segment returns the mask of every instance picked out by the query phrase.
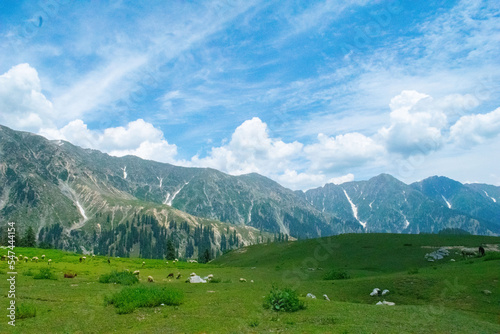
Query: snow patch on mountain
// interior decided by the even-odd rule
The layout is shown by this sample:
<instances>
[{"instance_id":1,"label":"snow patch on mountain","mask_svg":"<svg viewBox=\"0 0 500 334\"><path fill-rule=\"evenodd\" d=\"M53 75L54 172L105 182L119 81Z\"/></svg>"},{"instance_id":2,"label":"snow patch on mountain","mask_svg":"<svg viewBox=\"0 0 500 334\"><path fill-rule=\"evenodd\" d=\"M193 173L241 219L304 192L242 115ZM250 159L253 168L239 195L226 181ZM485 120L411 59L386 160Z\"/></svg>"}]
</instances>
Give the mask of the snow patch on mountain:
<instances>
[{"instance_id":1,"label":"snow patch on mountain","mask_svg":"<svg viewBox=\"0 0 500 334\"><path fill-rule=\"evenodd\" d=\"M443 199L446 203L449 209L451 209L451 207L452 207L450 202L443 196L445 195L441 195Z\"/></svg>"},{"instance_id":2,"label":"snow patch on mountain","mask_svg":"<svg viewBox=\"0 0 500 334\"><path fill-rule=\"evenodd\" d=\"M121 168L123 172L123 179L126 179L128 174L127 174L126 170L126 166L123 167L125 168Z\"/></svg>"},{"instance_id":3,"label":"snow patch on mountain","mask_svg":"<svg viewBox=\"0 0 500 334\"><path fill-rule=\"evenodd\" d=\"M490 196L489 195L486 191L484 191L485 195L491 199L494 200L492 201L496 203L497 202L496 199Z\"/></svg>"},{"instance_id":4,"label":"snow patch on mountain","mask_svg":"<svg viewBox=\"0 0 500 334\"><path fill-rule=\"evenodd\" d=\"M78 201L76 201L76 205L79 210L80 214L81 214L85 221L89 219L88 218L85 213L85 210L84 209Z\"/></svg>"},{"instance_id":5,"label":"snow patch on mountain","mask_svg":"<svg viewBox=\"0 0 500 334\"><path fill-rule=\"evenodd\" d=\"M366 222L363 222L359 220L358 215L358 209L357 207L352 201L345 190L344 188L343 190L345 195L347 199L351 206L353 213L353 214L355 218L363 227L364 228L366 228Z\"/></svg>"},{"instance_id":6,"label":"snow patch on mountain","mask_svg":"<svg viewBox=\"0 0 500 334\"><path fill-rule=\"evenodd\" d=\"M407 227L411 224L410 223L406 218L405 220L405 224L404 229L409 228Z\"/></svg>"},{"instance_id":7,"label":"snow patch on mountain","mask_svg":"<svg viewBox=\"0 0 500 334\"><path fill-rule=\"evenodd\" d=\"M167 193L166 200L165 198L164 204L171 206L172 206L172 203L175 198L184 187L189 184L189 181L185 183L185 184L172 194L171 195L168 191Z\"/></svg>"}]
</instances>

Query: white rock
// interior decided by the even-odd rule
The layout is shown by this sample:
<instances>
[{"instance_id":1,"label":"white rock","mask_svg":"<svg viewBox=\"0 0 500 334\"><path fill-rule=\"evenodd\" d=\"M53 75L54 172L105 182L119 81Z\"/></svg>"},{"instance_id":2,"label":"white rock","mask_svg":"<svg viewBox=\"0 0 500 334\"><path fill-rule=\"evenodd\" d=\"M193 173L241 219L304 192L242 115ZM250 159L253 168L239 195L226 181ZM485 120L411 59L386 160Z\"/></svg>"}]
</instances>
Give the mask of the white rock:
<instances>
[{"instance_id":1,"label":"white rock","mask_svg":"<svg viewBox=\"0 0 500 334\"><path fill-rule=\"evenodd\" d=\"M309 298L316 299L316 296L311 293L309 293L305 296Z\"/></svg>"}]
</instances>

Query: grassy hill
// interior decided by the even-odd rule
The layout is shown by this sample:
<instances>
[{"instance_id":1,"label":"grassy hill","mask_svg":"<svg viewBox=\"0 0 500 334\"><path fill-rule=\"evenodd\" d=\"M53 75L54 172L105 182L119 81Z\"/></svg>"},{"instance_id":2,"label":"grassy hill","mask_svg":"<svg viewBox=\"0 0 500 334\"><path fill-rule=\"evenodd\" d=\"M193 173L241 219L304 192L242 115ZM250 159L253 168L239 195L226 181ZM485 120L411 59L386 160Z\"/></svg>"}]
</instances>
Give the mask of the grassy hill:
<instances>
[{"instance_id":1,"label":"grassy hill","mask_svg":"<svg viewBox=\"0 0 500 334\"><path fill-rule=\"evenodd\" d=\"M325 238L264 245L256 245L233 251L206 265L179 262L175 264L159 260L145 260L139 259L111 258L111 263L107 264L107 258L99 257L79 263L80 255L54 250L16 248L16 253L31 257L46 254L45 261L17 263L16 303L36 306L36 318L17 319L15 328L8 327L6 319L0 323L0 333L37 333L42 326L46 333L104 333L116 331L126 333L138 332L157 333L258 333L262 332L305 333L496 333L500 331L499 307L500 303L500 253L488 250L500 247L500 237L427 235L350 234ZM118 314L113 306L104 304L105 297L122 290L122 285L98 283L99 276L112 270L140 270L141 286L176 287L184 293L184 302L179 306L161 306L150 308L140 308L129 314ZM263 298L273 286L294 288L306 303L307 309L292 313L278 313L262 308ZM476 247L480 244L488 244L486 257L462 259L459 248L450 248L450 256L430 263L423 257L441 246ZM216 284L188 284L183 281L192 271L203 276L210 274L221 281ZM0 304L7 305L7 262L0 260ZM30 274L51 266L57 280L34 279ZM322 279L332 270L349 273L351 279L333 280ZM389 289L389 295L370 297L370 293L374 288ZM379 306L375 303L384 299L395 303L395 306ZM78 276L71 279L62 277L68 271L78 272ZM182 274L182 280L167 278L169 273ZM156 283L147 283L147 275L153 276ZM316 295L317 299L305 298L307 292ZM332 301L323 300L322 294L327 294ZM53 259L50 266L45 262L49 258ZM240 283L239 278L245 278L248 282ZM491 294L484 294L482 290L490 290Z\"/></svg>"}]
</instances>

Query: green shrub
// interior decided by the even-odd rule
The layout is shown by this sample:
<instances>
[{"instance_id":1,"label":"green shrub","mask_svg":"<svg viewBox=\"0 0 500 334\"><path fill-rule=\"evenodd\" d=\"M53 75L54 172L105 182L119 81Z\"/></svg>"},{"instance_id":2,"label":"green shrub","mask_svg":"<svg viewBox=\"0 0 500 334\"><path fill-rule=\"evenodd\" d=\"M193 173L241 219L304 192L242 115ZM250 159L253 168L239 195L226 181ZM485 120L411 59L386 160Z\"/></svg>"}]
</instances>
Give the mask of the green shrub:
<instances>
[{"instance_id":1,"label":"green shrub","mask_svg":"<svg viewBox=\"0 0 500 334\"><path fill-rule=\"evenodd\" d=\"M254 328L258 326L259 325L259 321L255 319L256 320L252 320L249 322L249 326Z\"/></svg>"},{"instance_id":2,"label":"green shrub","mask_svg":"<svg viewBox=\"0 0 500 334\"><path fill-rule=\"evenodd\" d=\"M31 318L36 316L36 308L34 305L21 303L23 304L18 304L16 307L16 318L20 319Z\"/></svg>"},{"instance_id":3,"label":"green shrub","mask_svg":"<svg viewBox=\"0 0 500 334\"><path fill-rule=\"evenodd\" d=\"M211 283L220 283L223 281L219 278L213 278L207 282Z\"/></svg>"},{"instance_id":4,"label":"green shrub","mask_svg":"<svg viewBox=\"0 0 500 334\"><path fill-rule=\"evenodd\" d=\"M349 279L350 277L349 273L345 271L341 270L332 270L325 274L326 275L322 278L325 280L332 280Z\"/></svg>"},{"instance_id":5,"label":"green shrub","mask_svg":"<svg viewBox=\"0 0 500 334\"><path fill-rule=\"evenodd\" d=\"M132 285L138 282L139 281L137 277L137 276L130 272L126 271L119 272L115 271L113 271L110 273L101 275L99 278L99 282L102 283L114 283L126 285Z\"/></svg>"},{"instance_id":6,"label":"green shrub","mask_svg":"<svg viewBox=\"0 0 500 334\"><path fill-rule=\"evenodd\" d=\"M31 268L23 272L23 275L26 276L34 276L35 274Z\"/></svg>"},{"instance_id":7,"label":"green shrub","mask_svg":"<svg viewBox=\"0 0 500 334\"><path fill-rule=\"evenodd\" d=\"M51 269L47 268L43 268L38 271L40 272L36 274L32 277L35 279L46 279L57 280L56 276L55 275Z\"/></svg>"},{"instance_id":8,"label":"green shrub","mask_svg":"<svg viewBox=\"0 0 500 334\"><path fill-rule=\"evenodd\" d=\"M275 311L293 312L304 309L306 308L305 303L298 298L296 291L289 288L280 289L274 286L273 286L269 294L265 298L263 306L264 308L269 309L269 308Z\"/></svg>"},{"instance_id":9,"label":"green shrub","mask_svg":"<svg viewBox=\"0 0 500 334\"><path fill-rule=\"evenodd\" d=\"M417 268L411 268L408 270L408 274L413 275L413 274L417 274L419 273L419 269Z\"/></svg>"},{"instance_id":10,"label":"green shrub","mask_svg":"<svg viewBox=\"0 0 500 334\"><path fill-rule=\"evenodd\" d=\"M182 304L184 297L183 292L180 290L171 288L152 286L139 286L137 287L127 287L112 296L105 299L106 304L116 306L118 314L127 314L133 312L136 308L145 307L155 307L162 304L167 305L178 305Z\"/></svg>"}]
</instances>

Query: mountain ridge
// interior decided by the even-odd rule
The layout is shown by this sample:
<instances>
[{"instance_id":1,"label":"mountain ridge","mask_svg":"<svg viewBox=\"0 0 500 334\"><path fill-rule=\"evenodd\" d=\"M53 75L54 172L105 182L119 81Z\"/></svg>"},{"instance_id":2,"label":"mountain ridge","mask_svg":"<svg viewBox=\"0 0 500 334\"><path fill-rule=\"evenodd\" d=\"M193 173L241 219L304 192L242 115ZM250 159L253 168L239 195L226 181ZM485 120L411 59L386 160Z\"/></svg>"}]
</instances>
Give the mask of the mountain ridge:
<instances>
[{"instance_id":1,"label":"mountain ridge","mask_svg":"<svg viewBox=\"0 0 500 334\"><path fill-rule=\"evenodd\" d=\"M0 125L0 223L13 220L21 222L20 227L31 226L38 232L55 224L60 224L68 237L67 243L71 244L71 236L118 229L123 225L137 220L137 215L147 215L155 218L162 226L185 221L193 228L203 223L214 227L218 236L211 239L213 249L219 248L223 234L229 236L229 228L238 232L243 244L263 241L262 235L283 234L298 238L307 238L354 232L434 233L447 228L459 228L474 234L500 235L500 221L496 215L500 208L500 187L479 184L465 185L447 178L433 177L408 185L388 174L381 174L368 180L347 182L340 185L330 184L303 192L293 191L266 177L256 173L233 176L211 168L183 167L139 158L135 156L114 157L97 150L81 148L65 141L52 140L27 132L16 131ZM190 235L180 233L176 238L181 250L187 247L181 239ZM110 236L110 248L116 247L121 240ZM446 203L438 194L445 194L452 202ZM92 246L88 236L84 245ZM468 198L475 202L467 206Z\"/></svg>"}]
</instances>

